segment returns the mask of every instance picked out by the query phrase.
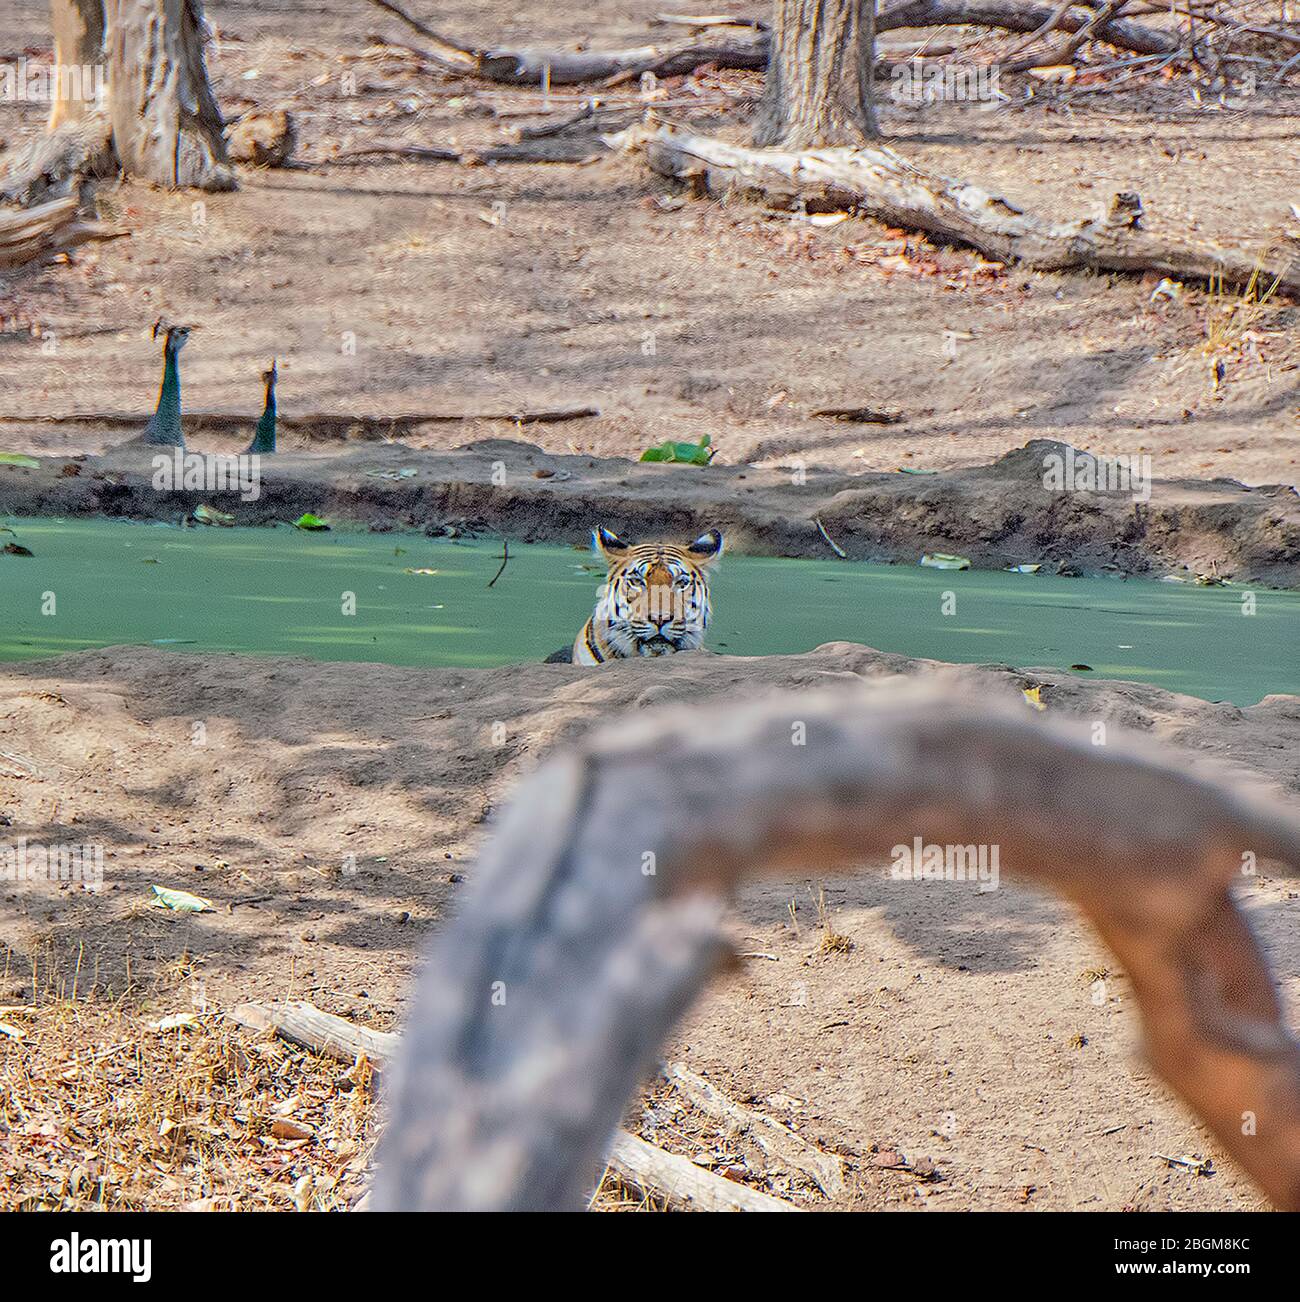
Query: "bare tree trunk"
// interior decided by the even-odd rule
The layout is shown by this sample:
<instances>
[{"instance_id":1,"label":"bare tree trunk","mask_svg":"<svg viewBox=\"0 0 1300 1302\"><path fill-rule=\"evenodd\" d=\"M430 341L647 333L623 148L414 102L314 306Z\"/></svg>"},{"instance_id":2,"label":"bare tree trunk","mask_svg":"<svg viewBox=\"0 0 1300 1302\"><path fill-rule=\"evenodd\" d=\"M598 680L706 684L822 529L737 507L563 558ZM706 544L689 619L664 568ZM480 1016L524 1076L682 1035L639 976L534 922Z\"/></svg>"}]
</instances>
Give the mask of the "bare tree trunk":
<instances>
[{"instance_id":1,"label":"bare tree trunk","mask_svg":"<svg viewBox=\"0 0 1300 1302\"><path fill-rule=\"evenodd\" d=\"M109 108L116 151L124 171L163 186L192 186L213 190L234 188L233 174L227 163L222 116L208 81L204 58L204 24L201 0L106 0L110 73Z\"/></svg>"},{"instance_id":2,"label":"bare tree trunk","mask_svg":"<svg viewBox=\"0 0 1300 1302\"><path fill-rule=\"evenodd\" d=\"M46 132L8 159L0 189L0 202L27 208L72 194L88 178L121 172L167 187L197 187L208 190L234 189L236 182L227 158L222 117L208 80L205 61L202 0L50 0L57 72L54 104Z\"/></svg>"},{"instance_id":3,"label":"bare tree trunk","mask_svg":"<svg viewBox=\"0 0 1300 1302\"><path fill-rule=\"evenodd\" d=\"M857 37L857 67L859 104L866 135L873 139L878 138L880 134L875 108L874 82L875 74L876 0L859 0L859 17Z\"/></svg>"},{"instance_id":4,"label":"bare tree trunk","mask_svg":"<svg viewBox=\"0 0 1300 1302\"><path fill-rule=\"evenodd\" d=\"M859 143L878 134L872 106L872 69L874 62L874 0L777 0L764 96L755 123L755 143L793 149ZM870 24L871 33L857 39L864 22Z\"/></svg>"},{"instance_id":5,"label":"bare tree trunk","mask_svg":"<svg viewBox=\"0 0 1300 1302\"><path fill-rule=\"evenodd\" d=\"M47 129L52 130L67 122L79 121L100 107L98 92L103 85L105 28L103 0L50 0L54 42L54 81L52 107Z\"/></svg>"}]
</instances>

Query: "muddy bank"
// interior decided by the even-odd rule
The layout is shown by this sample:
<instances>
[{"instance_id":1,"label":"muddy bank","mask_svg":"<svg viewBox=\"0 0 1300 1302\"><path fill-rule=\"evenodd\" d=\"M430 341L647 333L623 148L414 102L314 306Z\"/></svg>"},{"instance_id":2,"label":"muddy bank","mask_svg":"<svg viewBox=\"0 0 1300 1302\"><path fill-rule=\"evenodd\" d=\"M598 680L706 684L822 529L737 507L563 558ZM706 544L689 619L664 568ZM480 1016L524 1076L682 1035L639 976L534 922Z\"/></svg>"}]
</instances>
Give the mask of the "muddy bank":
<instances>
[{"instance_id":1,"label":"muddy bank","mask_svg":"<svg viewBox=\"0 0 1300 1302\"><path fill-rule=\"evenodd\" d=\"M535 664L483 671L413 669L118 648L0 669L0 840L102 845L105 889L91 896L68 884L0 883L0 1002L28 1003L35 971L44 990L69 981L157 1018L199 993L212 1010L248 999L304 998L365 1025L396 1029L422 945L450 918L479 846L518 780L548 754L627 711L809 688L888 693L893 677L946 674L961 693L1019 699L1034 685L1049 710L1144 732L1183 749L1189 766L1222 765L1286 801L1300 791L1300 697L1276 695L1244 710L1142 686L997 666L951 668L836 642L804 655L742 660L701 654L587 670ZM730 921L739 950L756 955L713 986L664 1052L850 1160L853 1181L842 1207L1251 1208L1263 1203L1143 1064L1127 978L1065 903L1006 882L994 892L893 882L882 863L824 885L813 862L787 879L752 885L737 898ZM1293 1014L1300 994L1300 934L1292 881L1271 877L1265 862L1240 890ZM923 1186L872 1164L873 1149L933 1156L941 1178ZM147 906L154 883L208 897L216 911L183 916ZM745 1178L811 1205L827 1205L811 1191L787 1188L758 1154ZM1151 1153L1211 1153L1213 1178L1170 1170ZM828 954L819 948L822 907L853 948ZM171 972L188 974L174 994L150 993ZM632 1127L652 1126L652 1114L635 1106ZM671 1126L646 1135L671 1147Z\"/></svg>"},{"instance_id":2,"label":"muddy bank","mask_svg":"<svg viewBox=\"0 0 1300 1302\"><path fill-rule=\"evenodd\" d=\"M551 452L514 440L485 440L451 451L416 449L397 443L365 443L331 454L286 453L262 460L260 496L248 502L232 491L158 491L148 451L135 446L81 459L41 458L39 469L0 464L0 513L14 515L102 515L180 521L202 502L234 515L240 524L284 523L310 511L337 523L368 528L500 533L527 541L582 542L597 522L640 537L655 534L690 536L707 527L721 527L736 551L796 557L827 556L835 545L850 559L916 563L923 552L957 552L982 569L1034 562L1053 572L1201 575L1285 588L1300 587L1300 496L1285 484L1248 487L1231 480L1154 480L1146 502L1133 492L1059 491L1044 486L1045 458L1071 456L1065 444L1037 439L989 464L928 474L870 473L855 475L814 467L668 466Z\"/></svg>"}]
</instances>

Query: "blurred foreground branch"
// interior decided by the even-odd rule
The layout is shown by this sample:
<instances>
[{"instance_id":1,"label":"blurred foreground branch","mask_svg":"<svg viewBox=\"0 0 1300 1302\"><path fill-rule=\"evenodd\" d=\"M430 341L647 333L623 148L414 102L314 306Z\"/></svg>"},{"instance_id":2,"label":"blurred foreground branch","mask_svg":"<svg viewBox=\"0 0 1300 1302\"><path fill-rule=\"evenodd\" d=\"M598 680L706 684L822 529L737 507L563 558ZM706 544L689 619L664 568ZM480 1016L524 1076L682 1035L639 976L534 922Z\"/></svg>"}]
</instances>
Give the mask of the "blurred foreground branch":
<instances>
[{"instance_id":1,"label":"blurred foreground branch","mask_svg":"<svg viewBox=\"0 0 1300 1302\"><path fill-rule=\"evenodd\" d=\"M380 1208L560 1208L581 1206L631 1095L650 1073L660 1046L727 951L719 927L728 890L760 872L857 867L916 837L937 845L998 845L1002 871L1051 888L1082 907L1134 983L1154 1065L1279 1207L1300 1208L1300 1050L1283 1023L1269 971L1230 892L1249 857L1272 858L1300 872L1300 826L1242 788L1190 778L1185 761L1127 737L1098 747L1084 729L1007 708L975 707L949 690L928 686L879 694L785 696L744 708L694 709L622 721L550 761L523 783L481 861L458 918L439 939L410 1009L374 1202Z\"/></svg>"}]
</instances>

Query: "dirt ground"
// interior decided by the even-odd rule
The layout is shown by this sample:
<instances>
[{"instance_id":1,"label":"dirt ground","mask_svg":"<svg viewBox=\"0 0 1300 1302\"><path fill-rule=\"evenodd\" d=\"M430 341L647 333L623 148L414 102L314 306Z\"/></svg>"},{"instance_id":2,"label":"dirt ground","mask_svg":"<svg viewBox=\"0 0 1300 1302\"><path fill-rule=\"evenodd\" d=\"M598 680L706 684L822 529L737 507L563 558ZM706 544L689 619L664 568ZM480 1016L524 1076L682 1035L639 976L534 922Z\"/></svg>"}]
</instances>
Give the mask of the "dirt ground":
<instances>
[{"instance_id":1,"label":"dirt ground","mask_svg":"<svg viewBox=\"0 0 1300 1302\"><path fill-rule=\"evenodd\" d=\"M196 1006L225 1010L247 999L301 998L366 1025L395 1029L420 947L446 920L496 808L545 754L622 712L660 700L747 699L777 689L853 684L941 668L847 644L832 644L803 656L732 660L702 654L588 672L569 666L517 666L490 671L420 670L117 649L6 668L0 679L0 803L7 837L105 846L103 891L30 884L0 890L0 931L7 943L0 1006L67 996L75 980L83 1004L134 1007L151 1020ZM1066 905L1017 887L898 884L877 864L850 878L795 878L746 889L732 913L737 948L760 956L716 984L664 1052L853 1162L852 1207L1237 1208L1262 1206L1259 1197L1139 1059L1139 1030L1127 980ZM1132 684L1086 682L1048 673L962 668L950 672L972 696L1039 686L1048 708L1146 732L1292 799L1300 788L1300 702L1272 696L1245 711ZM715 1126L691 1130L662 1103L632 1109L629 1124L710 1163L741 1166L747 1180L815 1206L826 1202L765 1165ZM1300 995L1295 885L1263 873L1242 887L1242 900L1272 962L1293 1018ZM29 1097L16 1087L40 1043L0 1039L0 1075L28 1112L13 1128L18 1156L37 1168L52 1116L77 1121L58 1090ZM150 1206L240 1195L237 1174L224 1183L179 1153L168 1184L135 1195ZM147 906L153 883L210 898L216 912L185 916ZM927 1182L871 1165L875 1151L931 1158L943 1179ZM833 930L854 942L851 952L822 953L818 902L823 888ZM1152 1154L1214 1157L1213 1177L1167 1167ZM40 1192L12 1177L0 1186L7 1204ZM490 744L495 722L505 724L505 744ZM297 1158L324 1165L320 1147Z\"/></svg>"},{"instance_id":2,"label":"dirt ground","mask_svg":"<svg viewBox=\"0 0 1300 1302\"><path fill-rule=\"evenodd\" d=\"M1139 573L1188 569L1300 587L1296 485L1300 376L1297 307L1188 288L1166 301L1150 279L1028 273L860 220L818 227L747 205L686 201L623 153L581 164L476 166L339 158L378 143L488 146L543 118L539 94L457 82L366 39L407 34L363 0L317 0L307 12L244 2L207 5L218 36L210 67L226 113L286 106L300 125L299 168L242 172L236 195L159 194L135 183L100 187L100 214L132 233L0 281L0 449L59 456L36 470L0 467L0 512L156 513L127 457L111 451L157 398L157 316L198 325L182 361L186 409L226 418L190 425L191 447L227 451L260 410L259 372L278 357L282 414L323 413L331 433L288 425L264 510L329 509L372 526L489 527L576 541L606 511L650 531L721 519L748 549L816 555L818 518L855 558L937 547L992 565L1038 559ZM220 1012L245 999L299 997L365 1025L396 1030L419 949L447 919L495 810L542 756L666 686L700 700L933 671L936 667L838 643L803 656L747 661L701 655L586 672L561 665L435 671L112 649L0 671L0 836L105 846L103 892L0 884L0 1019L25 1035L0 1034L0 1206L351 1206L363 1188L375 1124L368 1086L313 1059L221 1028ZM1143 1063L1130 986L1067 906L1019 888L906 887L867 864L853 879L795 878L745 890L732 913L743 968L716 983L664 1053L851 1161L846 1206L855 1208L1240 1209L1265 1204ZM1038 95L1005 106L884 107L890 143L920 164L979 181L1059 218L1092 211L1117 190L1139 190L1152 228L1259 247L1300 234L1293 208L1300 100L1289 86L1197 103L1179 80L1124 95ZM1293 799L1300 788L1300 697L1270 697L1245 711L1133 685L970 666L952 672L971 694L1041 687L1047 707L1145 731ZM660 3L474 5L438 5L436 26L482 44L642 44ZM1022 456L978 471L1037 438L1113 455L1150 454L1163 487L1146 515L1037 499ZM827 1204L729 1135L652 1091L628 1115L632 1130L810 1207ZM738 137L760 87L757 74L707 72L663 83L663 116ZM1241 888L1294 1024L1300 995L1295 890L1264 873ZM5 59L49 49L44 5L0 0ZM709 434L719 452L713 470L628 465L648 443ZM560 423L420 422L418 416L574 407L600 414ZM41 129L43 107L0 103L0 138L13 145ZM216 911L188 916L148 906L154 883L209 897ZM848 425L811 416L822 405L896 409L900 424ZM483 482L501 451L528 471L502 495ZM921 1181L880 1158L932 1159L941 1179ZM425 476L411 485L367 477L409 461ZM1215 1158L1208 1178L1154 1156ZM195 1027L159 1031L162 1018L197 1009ZM853 948L822 953L827 918Z\"/></svg>"},{"instance_id":3,"label":"dirt ground","mask_svg":"<svg viewBox=\"0 0 1300 1302\"><path fill-rule=\"evenodd\" d=\"M388 142L475 147L508 140L540 95L445 79L398 53L365 52L368 32L419 40L363 0L321 0L309 16L217 2L207 8L220 37L211 66L225 112L288 106L299 119L303 171L245 171L237 195L159 195L135 184L101 191L100 211L132 229L131 238L81 250L67 264L15 279L0 298L0 437L7 448L34 447L46 434L23 418L103 410L149 412L157 390L157 357L147 329L160 313L201 326L182 359L189 408L257 417L260 370L279 356L282 408L380 417L407 412L478 412L589 403L600 416L529 432L547 449L633 456L651 442L710 433L725 462L790 460L854 470L981 463L1034 437L1053 437L1100 453L1153 455L1158 477L1229 475L1248 483L1295 482L1299 352L1296 309L1276 302L1240 315L1223 339L1211 329L1226 303L1194 288L1173 303L1151 302L1153 282L990 268L979 258L855 220L822 230L742 204L689 203L663 211L666 186L629 155L573 166L331 161L340 153ZM1292 211L1300 100L1288 86L1196 104L1186 84L1158 82L1140 93L1019 102L1022 78L1006 87L1016 106L885 107L890 142L921 164L996 186L1021 203L1061 217L1092 211L1118 189L1141 192L1151 229L1263 246L1300 230ZM645 44L657 5L619 0L594 15L526 1L519 6L438 6L437 25L483 44ZM666 117L724 132L739 131L759 89L758 73L707 74L664 82ZM2 0L0 14L12 48L48 49L41 7ZM894 408L907 418L901 426L846 426L809 416L820 405ZM0 135L14 142L40 129L41 105L0 105ZM471 422L427 434L440 447L510 432L503 422ZM91 448L117 436L76 429L57 448Z\"/></svg>"},{"instance_id":4,"label":"dirt ground","mask_svg":"<svg viewBox=\"0 0 1300 1302\"><path fill-rule=\"evenodd\" d=\"M956 468L928 475L846 473L812 468L797 475L775 467L662 465L552 452L518 440L492 439L451 451L412 448L407 441L351 443L327 453L285 453L263 458L258 497L247 502L238 490L158 490L149 447L115 448L102 457L47 457L31 465L0 465L0 516L109 515L180 523L202 506L215 507L243 525L289 524L310 510L333 525L466 536L487 531L511 539L558 542L585 548L595 521L635 538L666 535L685 540L721 527L731 551L772 555L883 561L915 565L926 551L959 553L979 569L1038 563L1054 573L1162 576L1185 582L1234 582L1300 588L1300 498L1289 484L1247 488L1236 481L1155 480L1145 501L1132 491L1062 492L1044 486L1044 465L1074 455L1066 445L1038 439L986 466Z\"/></svg>"}]
</instances>

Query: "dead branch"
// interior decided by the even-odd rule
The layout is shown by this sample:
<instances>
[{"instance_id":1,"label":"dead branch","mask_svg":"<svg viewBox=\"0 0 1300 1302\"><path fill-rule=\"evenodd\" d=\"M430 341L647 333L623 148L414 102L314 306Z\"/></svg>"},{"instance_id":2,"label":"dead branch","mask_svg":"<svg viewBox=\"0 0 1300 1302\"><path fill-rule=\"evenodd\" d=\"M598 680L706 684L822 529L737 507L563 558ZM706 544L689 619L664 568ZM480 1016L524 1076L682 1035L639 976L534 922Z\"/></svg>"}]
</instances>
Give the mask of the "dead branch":
<instances>
[{"instance_id":1,"label":"dead branch","mask_svg":"<svg viewBox=\"0 0 1300 1302\"><path fill-rule=\"evenodd\" d=\"M1300 46L1300 32L1248 23L1202 5L1191 5L1184 3L1181 12L1192 15L1200 21L1237 33L1261 36L1282 43ZM1169 7L1145 3L1139 5L1134 12L1167 14Z\"/></svg>"},{"instance_id":2,"label":"dead branch","mask_svg":"<svg viewBox=\"0 0 1300 1302\"><path fill-rule=\"evenodd\" d=\"M381 1209L503 1209L579 1207L629 1098L651 1069L660 1046L726 952L721 926L726 892L757 873L859 866L918 836L937 845L998 845L1002 871L1063 893L1087 913L1132 980L1155 1066L1278 1206L1300 1209L1300 1049L1284 1025L1271 974L1231 893L1247 855L1272 859L1300 874L1300 824L1240 783L1193 778L1184 759L1136 737L1114 737L1098 748L1085 727L921 684L879 692L789 695L744 707L689 708L620 720L548 762L522 783L480 861L456 922L439 937L416 993L389 1097L392 1110L374 1197ZM1248 1111L1258 1123L1244 1135L1240 1117Z\"/></svg>"},{"instance_id":3,"label":"dead branch","mask_svg":"<svg viewBox=\"0 0 1300 1302\"><path fill-rule=\"evenodd\" d=\"M500 578L504 572L510 559L508 547L508 539L503 539L503 554L501 560L501 566L487 586L490 590Z\"/></svg>"},{"instance_id":4,"label":"dead branch","mask_svg":"<svg viewBox=\"0 0 1300 1302\"><path fill-rule=\"evenodd\" d=\"M652 24L687 26L696 29L704 29L712 27L740 27L763 31L769 30L769 24L761 19L732 15L692 15L659 13L651 20Z\"/></svg>"},{"instance_id":5,"label":"dead branch","mask_svg":"<svg viewBox=\"0 0 1300 1302\"><path fill-rule=\"evenodd\" d=\"M351 1063L364 1056L375 1070L382 1072L395 1057L399 1042L397 1035L360 1026L323 1011L306 1001L294 1000L275 1005L248 1003L239 1005L226 1016L247 1030L272 1033L287 1041L336 1060Z\"/></svg>"},{"instance_id":6,"label":"dead branch","mask_svg":"<svg viewBox=\"0 0 1300 1302\"><path fill-rule=\"evenodd\" d=\"M477 52L435 31L391 0L370 0L373 4L396 17L415 31L435 44L435 51L415 51L425 57L459 71L472 72L476 70Z\"/></svg>"},{"instance_id":7,"label":"dead branch","mask_svg":"<svg viewBox=\"0 0 1300 1302\"><path fill-rule=\"evenodd\" d=\"M753 38L732 40L715 38L607 51L522 51L473 48L433 30L390 0L370 0L433 43L432 49L405 45L412 53L448 71L509 85L567 85L634 78L648 71L662 77L686 75L707 64L724 69L766 69L768 58L768 32L760 24ZM1059 16L1052 8L1010 0L910 0L877 15L876 34L903 29L949 26L979 26L1037 35L1052 29L1094 38L1123 51L1141 54L1174 54L1181 48L1176 37L1102 12L1075 12L1069 5ZM890 64L881 60L876 76L888 75Z\"/></svg>"},{"instance_id":8,"label":"dead branch","mask_svg":"<svg viewBox=\"0 0 1300 1302\"><path fill-rule=\"evenodd\" d=\"M79 201L74 195L48 201L36 207L9 212L0 212L0 269L11 269L40 258L64 251L85 242L125 237L129 232L118 230L101 223L79 220Z\"/></svg>"},{"instance_id":9,"label":"dead branch","mask_svg":"<svg viewBox=\"0 0 1300 1302\"><path fill-rule=\"evenodd\" d=\"M1051 29L1074 33L1091 22L1095 15L1092 11L1072 12L1070 8L1058 18L1051 7L1012 0L907 0L882 12L877 19L877 33L902 29L958 25L970 25L1035 34L1046 25ZM1095 38L1115 48L1137 54L1173 54L1181 47L1177 38L1159 30L1112 17L1109 21L1097 24L1093 33Z\"/></svg>"},{"instance_id":10,"label":"dead branch","mask_svg":"<svg viewBox=\"0 0 1300 1302\"><path fill-rule=\"evenodd\" d=\"M594 406L567 407L454 413L422 412L377 416L314 412L278 415L277 422L282 430L300 431L311 437L325 440L358 437L365 439L401 438L425 424L476 421L502 421L514 424L558 423L598 416L601 412ZM74 412L61 415L43 413L29 416L0 413L0 424L35 425L44 424L99 427L107 429L136 428L142 423L139 412ZM246 415L187 411L184 416L186 434L245 435L253 421Z\"/></svg>"},{"instance_id":11,"label":"dead branch","mask_svg":"<svg viewBox=\"0 0 1300 1302\"><path fill-rule=\"evenodd\" d=\"M720 1212L797 1212L802 1210L792 1204L707 1171L686 1158L657 1148L636 1136L620 1131L615 1137L607 1155L607 1166L621 1182L668 1201L669 1205L685 1210Z\"/></svg>"},{"instance_id":12,"label":"dead branch","mask_svg":"<svg viewBox=\"0 0 1300 1302\"><path fill-rule=\"evenodd\" d=\"M1126 7L1127 0L1106 0L1076 31L1059 44L1037 55L1032 55L1019 59L1005 59L998 62L1002 73L1014 73L1042 66L1059 66L1071 63L1084 44L1093 36L1095 31L1123 12ZM1054 25L1062 19L1053 14Z\"/></svg>"},{"instance_id":13,"label":"dead branch","mask_svg":"<svg viewBox=\"0 0 1300 1302\"><path fill-rule=\"evenodd\" d=\"M815 418L833 419L845 422L890 425L903 423L906 419L901 412L864 406L850 406L846 407L825 407L812 410L810 414Z\"/></svg>"},{"instance_id":14,"label":"dead branch","mask_svg":"<svg viewBox=\"0 0 1300 1302\"><path fill-rule=\"evenodd\" d=\"M669 1063L661 1071L663 1078L702 1112L736 1127L746 1134L770 1157L787 1167L809 1177L829 1199L837 1197L844 1191L843 1162L839 1156L820 1149L772 1118L739 1104L711 1083L679 1063Z\"/></svg>"},{"instance_id":15,"label":"dead branch","mask_svg":"<svg viewBox=\"0 0 1300 1302\"><path fill-rule=\"evenodd\" d=\"M398 143L357 148L318 162L315 166L346 164L374 157L408 158L421 161L458 163L468 165L479 165L491 163L569 163L584 162L601 155L605 152L604 146L594 136L553 139L559 133L549 132L536 144L525 140L517 143L463 150L434 146L418 146Z\"/></svg>"},{"instance_id":16,"label":"dead branch","mask_svg":"<svg viewBox=\"0 0 1300 1302\"><path fill-rule=\"evenodd\" d=\"M435 45L430 51L409 47L420 56L451 71L509 85L565 85L606 80L613 77L638 76L647 71L660 76L684 75L709 62L725 68L765 68L767 51L766 38L744 41L690 41L610 51L520 51L471 48L437 33L389 0L370 1L398 18Z\"/></svg>"},{"instance_id":17,"label":"dead branch","mask_svg":"<svg viewBox=\"0 0 1300 1302\"><path fill-rule=\"evenodd\" d=\"M1087 269L1135 274L1152 272L1169 277L1245 288L1253 282L1290 296L1300 295L1300 259L1292 248L1272 248L1255 257L1240 249L1173 243L1141 230L1141 200L1133 194L1115 195L1105 215L1056 223L1023 210L1009 200L968 183L917 169L887 147L801 151L747 148L664 125L657 130L633 127L623 134L623 144L644 147L650 168L663 175L680 179L709 194L751 193L770 204L816 211L849 211L973 248L996 261L1016 261L1038 270Z\"/></svg>"}]
</instances>

